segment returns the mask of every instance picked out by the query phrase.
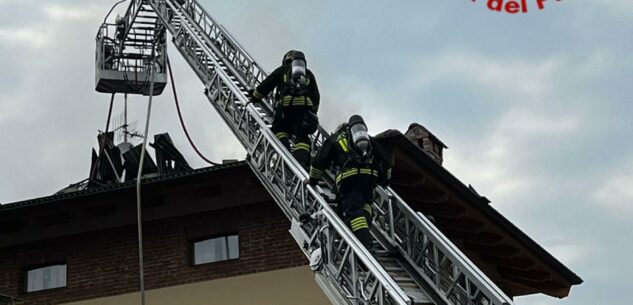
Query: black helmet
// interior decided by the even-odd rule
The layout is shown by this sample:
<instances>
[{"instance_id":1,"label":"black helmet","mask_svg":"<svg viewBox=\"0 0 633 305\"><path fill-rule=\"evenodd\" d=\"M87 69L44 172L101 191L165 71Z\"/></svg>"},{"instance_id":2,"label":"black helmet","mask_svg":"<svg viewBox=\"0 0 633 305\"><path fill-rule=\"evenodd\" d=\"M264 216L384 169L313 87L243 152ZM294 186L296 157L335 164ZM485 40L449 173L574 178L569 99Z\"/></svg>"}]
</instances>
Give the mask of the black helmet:
<instances>
[{"instance_id":1,"label":"black helmet","mask_svg":"<svg viewBox=\"0 0 633 305\"><path fill-rule=\"evenodd\" d=\"M364 125L365 125L364 119L359 115L353 115L349 118L348 123L350 127L356 124L361 123Z\"/></svg>"},{"instance_id":2,"label":"black helmet","mask_svg":"<svg viewBox=\"0 0 633 305\"><path fill-rule=\"evenodd\" d=\"M283 56L282 63L284 65L289 63L296 59L301 59L305 61L306 61L305 55L303 52L295 50L290 50Z\"/></svg>"}]
</instances>

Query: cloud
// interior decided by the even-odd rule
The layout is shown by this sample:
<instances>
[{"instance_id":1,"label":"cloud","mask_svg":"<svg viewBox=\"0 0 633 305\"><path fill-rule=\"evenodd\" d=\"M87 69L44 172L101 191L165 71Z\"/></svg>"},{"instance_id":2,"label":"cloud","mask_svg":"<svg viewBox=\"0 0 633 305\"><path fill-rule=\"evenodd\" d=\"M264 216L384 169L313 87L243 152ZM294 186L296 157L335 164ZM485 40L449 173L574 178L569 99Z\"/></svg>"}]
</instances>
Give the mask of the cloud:
<instances>
[{"instance_id":1,"label":"cloud","mask_svg":"<svg viewBox=\"0 0 633 305\"><path fill-rule=\"evenodd\" d=\"M562 58L553 56L534 60L525 60L525 58L503 58L460 50L444 50L434 56L423 56L415 67L419 72L415 77L411 77L409 85L414 88L428 88L449 81L467 83L487 92L493 92L504 98L536 99L550 92L552 88L551 80L555 71L559 70L562 64Z\"/></svg>"},{"instance_id":2,"label":"cloud","mask_svg":"<svg viewBox=\"0 0 633 305\"><path fill-rule=\"evenodd\" d=\"M21 107L18 100L11 96L5 95L0 95L0 121L10 121L14 120L19 117Z\"/></svg>"},{"instance_id":3,"label":"cloud","mask_svg":"<svg viewBox=\"0 0 633 305\"><path fill-rule=\"evenodd\" d=\"M458 121L473 116L463 109L478 99L479 106L495 112L488 120L484 115L474 125L478 130L462 130L446 136L436 132L449 143L455 143L446 154L446 166L501 205L511 205L514 198L523 194L527 195L543 183L544 178L526 163L547 157L548 146L554 147L563 139L575 136L583 131L587 119L583 107L572 109L560 106L562 100L566 102L573 98L574 92L567 92L562 85L569 81L566 77L576 69L575 64L569 57L556 54L528 59L521 57L498 57L479 52L460 50L444 50L438 54L422 55L409 76L404 77L410 80L395 92L409 91L410 98L440 89L450 92L463 100L454 101L455 106L445 111L453 117L445 118L457 123L454 129L465 126ZM422 104L412 112L424 113L426 105Z\"/></svg>"},{"instance_id":4,"label":"cloud","mask_svg":"<svg viewBox=\"0 0 633 305\"><path fill-rule=\"evenodd\" d=\"M94 5L78 6L64 6L57 4L51 4L53 5L48 5L43 8L45 15L49 18L56 21L68 22L72 22L84 20L89 21L99 20L99 17L103 18L105 13L98 9L103 7L102 5L98 6L93 4Z\"/></svg>"},{"instance_id":5,"label":"cloud","mask_svg":"<svg viewBox=\"0 0 633 305\"><path fill-rule=\"evenodd\" d=\"M605 208L613 215L627 218L633 216L633 165L632 161L629 166L625 166L616 170L608 175L607 176L599 187L593 192L593 198L601 207Z\"/></svg>"},{"instance_id":6,"label":"cloud","mask_svg":"<svg viewBox=\"0 0 633 305\"><path fill-rule=\"evenodd\" d=\"M46 47L50 43L53 32L50 28L48 28L37 26L27 26L29 27L15 28L6 28L0 29L0 40L15 44L14 47L29 47L39 49Z\"/></svg>"},{"instance_id":7,"label":"cloud","mask_svg":"<svg viewBox=\"0 0 633 305\"><path fill-rule=\"evenodd\" d=\"M633 2L626 0L598 0L596 1L591 1L605 9L605 8L612 13L622 14L633 13Z\"/></svg>"}]
</instances>

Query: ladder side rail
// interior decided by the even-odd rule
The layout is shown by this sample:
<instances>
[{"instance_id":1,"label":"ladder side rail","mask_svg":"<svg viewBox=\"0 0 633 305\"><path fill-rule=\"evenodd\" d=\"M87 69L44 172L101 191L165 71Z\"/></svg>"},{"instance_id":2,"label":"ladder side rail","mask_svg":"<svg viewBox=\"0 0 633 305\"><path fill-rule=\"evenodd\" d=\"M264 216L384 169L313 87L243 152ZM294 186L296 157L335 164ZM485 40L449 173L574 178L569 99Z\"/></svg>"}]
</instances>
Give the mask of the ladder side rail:
<instances>
[{"instance_id":1,"label":"ladder side rail","mask_svg":"<svg viewBox=\"0 0 633 305\"><path fill-rule=\"evenodd\" d=\"M187 0L182 4L182 8L191 16L196 25L217 47L222 60L227 62L227 66L234 67L235 77L240 77L243 85L248 88L253 88L266 78L268 74L245 50L230 33L227 29L220 24L195 0ZM272 112L272 104L267 100L267 109Z\"/></svg>"},{"instance_id":2,"label":"ladder side rail","mask_svg":"<svg viewBox=\"0 0 633 305\"><path fill-rule=\"evenodd\" d=\"M240 79L245 88L254 88L269 75L241 45L227 29L216 21L197 0L187 0L182 7L191 14L197 16L199 21L194 23L201 31L205 33L210 40L213 40L218 47L215 50L220 52L220 57L228 67L243 67L240 69L232 69L235 77ZM313 137L314 142L317 148L328 135L327 131L319 125L317 132ZM273 106L271 100L264 99L261 104L265 106L266 110L269 114L273 114ZM250 71L245 75L240 71Z\"/></svg>"},{"instance_id":3,"label":"ladder side rail","mask_svg":"<svg viewBox=\"0 0 633 305\"><path fill-rule=\"evenodd\" d=\"M292 174L285 180L276 179L276 175L266 175L269 171L260 169L255 171L259 179L266 181L270 191L278 196L278 188L284 188L289 178L292 185L298 185L296 193L308 194L313 203L318 203L331 226L351 248L354 256L358 258L384 288L384 292L393 300L392 304L408 304L408 299L404 293L375 260L359 243L353 236L349 230L334 213L323 199L310 186L307 193L302 182L307 177L304 171L281 145L260 116L253 104L248 102L244 93L228 76L214 57L212 52L199 36L187 34L194 32L185 21L182 13L178 11L170 1L150 1L150 3L158 14L163 22L168 21L169 12L181 18L181 29L175 34L185 38L174 37L176 41L180 40L186 42L177 44L177 48L196 47L200 49L181 50L187 60L194 60L192 53L196 55L197 60L189 64L195 67L200 67L206 65L211 72L203 80L213 79L211 83L206 83L208 98L238 138L251 154L251 163L266 155L266 149L262 153L261 148L271 147L273 152L282 159L283 167L289 169ZM292 206L288 207L283 200L278 200L284 211L293 210ZM296 208L291 215L297 219L301 211ZM311 205L304 196L301 208ZM175 26L167 26L170 31L175 30ZM357 286L358 282L353 282L353 286ZM377 296L385 293L376 293Z\"/></svg>"},{"instance_id":4,"label":"ladder side rail","mask_svg":"<svg viewBox=\"0 0 633 305\"><path fill-rule=\"evenodd\" d=\"M429 281L442 298L450 300L452 304L478 304L507 305L514 304L499 287L495 284L438 229L425 217L416 212L395 192L390 188L377 188L377 204L380 210L386 211L394 217L390 219L386 217L376 219L377 228L384 237L388 239L415 268L425 280Z\"/></svg>"},{"instance_id":5,"label":"ladder side rail","mask_svg":"<svg viewBox=\"0 0 633 305\"><path fill-rule=\"evenodd\" d=\"M191 15L196 23L209 38L211 38L221 51L219 54L223 54L223 60L229 60L234 68L243 71L239 74L243 77L245 84L255 84L260 82L265 78L266 74L262 68L249 56L220 24L216 22L214 18L195 0L187 0L183 5L183 9Z\"/></svg>"},{"instance_id":6,"label":"ladder side rail","mask_svg":"<svg viewBox=\"0 0 633 305\"><path fill-rule=\"evenodd\" d=\"M131 0L131 2L124 16L125 20L125 31L123 37L127 38L129 33L130 32L132 28L132 24L133 24L145 0ZM124 38L123 41L125 40Z\"/></svg>"},{"instance_id":7,"label":"ladder side rail","mask_svg":"<svg viewBox=\"0 0 633 305\"><path fill-rule=\"evenodd\" d=\"M322 228L326 228L325 241L321 243L317 240L311 239L323 250L327 251L325 265L321 273L327 273L330 283L336 286L349 299L358 299L368 304L409 304L408 298L391 278L376 262L372 262L373 258L347 228L340 219L313 187L304 186L302 182L305 177L301 168L297 165L289 164L288 155L278 156L276 151L284 149L270 132L262 133L255 150L250 153L250 164L260 181L270 190L284 189L287 185L296 186L295 190L282 196L276 191L270 192L277 197L281 197L281 202L291 205L287 209L294 209L291 214L296 215L290 218L296 220L301 213L308 210L320 212L323 216L321 225L303 234L316 237ZM273 163L274 156L282 157L284 161L278 166L268 168L269 164ZM341 257L334 247L328 247L336 241L346 254ZM300 245L309 259L308 245ZM274 155L267 153L269 146L275 146ZM370 271L365 277L360 277L361 271ZM263 160L257 161L257 156L263 156ZM349 272L340 272L345 269Z\"/></svg>"},{"instance_id":8,"label":"ladder side rail","mask_svg":"<svg viewBox=\"0 0 633 305\"><path fill-rule=\"evenodd\" d=\"M234 47L238 49L241 54L248 60L248 62L252 63L253 69L251 72L253 76L252 78L256 80L258 84L269 75L250 55L241 45L228 29L222 25L220 25L221 30L224 32L225 36L231 43Z\"/></svg>"}]
</instances>

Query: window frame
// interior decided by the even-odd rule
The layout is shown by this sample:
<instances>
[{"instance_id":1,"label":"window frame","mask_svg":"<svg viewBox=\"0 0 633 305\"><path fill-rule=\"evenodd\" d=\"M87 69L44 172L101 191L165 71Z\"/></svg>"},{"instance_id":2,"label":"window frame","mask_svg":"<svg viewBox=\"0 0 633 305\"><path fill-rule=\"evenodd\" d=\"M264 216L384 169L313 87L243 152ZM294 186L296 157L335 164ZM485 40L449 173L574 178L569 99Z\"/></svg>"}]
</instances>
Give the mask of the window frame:
<instances>
[{"instance_id":1,"label":"window frame","mask_svg":"<svg viewBox=\"0 0 633 305\"><path fill-rule=\"evenodd\" d=\"M68 283L69 275L68 277L69 270L67 261L53 261L49 262L40 264L26 266L26 267L22 268L22 289L20 289L22 294L28 294L45 293L51 291L57 290L64 289L68 287ZM29 272L34 270L41 269L48 267L58 266L60 265L65 266L66 271L65 282L64 286L55 287L51 288L46 288L38 290L30 291L28 290Z\"/></svg>"},{"instance_id":2,"label":"window frame","mask_svg":"<svg viewBox=\"0 0 633 305\"><path fill-rule=\"evenodd\" d=\"M189 265L193 267L215 264L236 261L241 258L240 248L241 240L238 232L229 232L227 233L215 234L189 240L189 253L190 251L189 260ZM210 262L201 263L195 264L195 244L201 242L209 240L217 239L218 238L224 238L227 254L227 259ZM237 236L237 258L230 258L229 248L229 237Z\"/></svg>"}]
</instances>

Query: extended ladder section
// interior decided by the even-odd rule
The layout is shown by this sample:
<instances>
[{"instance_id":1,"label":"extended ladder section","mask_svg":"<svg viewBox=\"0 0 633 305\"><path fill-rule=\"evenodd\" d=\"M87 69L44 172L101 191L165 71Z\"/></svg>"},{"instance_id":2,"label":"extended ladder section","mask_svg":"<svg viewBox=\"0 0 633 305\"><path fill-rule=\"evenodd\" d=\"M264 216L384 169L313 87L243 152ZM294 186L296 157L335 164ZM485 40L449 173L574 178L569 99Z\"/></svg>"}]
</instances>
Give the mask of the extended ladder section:
<instances>
[{"instance_id":1,"label":"extended ladder section","mask_svg":"<svg viewBox=\"0 0 633 305\"><path fill-rule=\"evenodd\" d=\"M374 205L375 213L372 230L378 249L373 254L363 247L325 200L333 192L331 183L313 188L302 183L307 174L270 131L272 108L270 101L254 104L249 102L247 90L254 87L266 77L266 73L222 26L217 23L195 0L144 0L140 3L133 0L130 7L149 6L172 36L174 44L204 84L207 98L248 152L248 164L292 223L291 232L310 261L317 282L332 302L337 305L370 304L417 304L494 305L513 304L511 300L432 224L422 215L414 211L390 188L377 188ZM313 139L313 149L317 150L328 134L321 127Z\"/></svg>"},{"instance_id":2,"label":"extended ladder section","mask_svg":"<svg viewBox=\"0 0 633 305\"><path fill-rule=\"evenodd\" d=\"M141 1L133 1L122 18L117 18L116 23L105 23L101 25L96 37L96 46L95 87L98 92L112 93L149 94L150 74L152 59L156 58L157 66L154 70L154 86L153 95L161 94L167 82L165 63L166 59L165 28L154 11L148 4Z\"/></svg>"}]
</instances>

